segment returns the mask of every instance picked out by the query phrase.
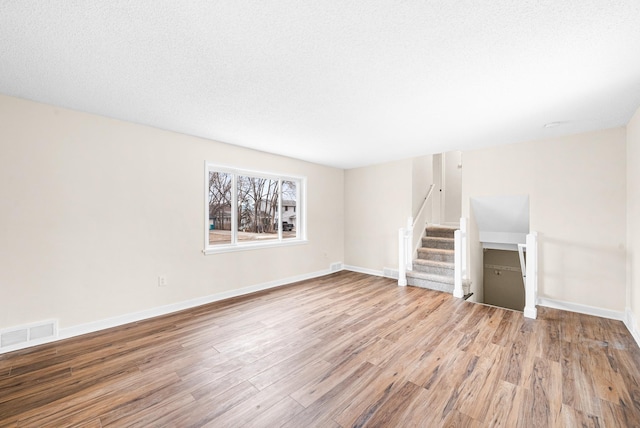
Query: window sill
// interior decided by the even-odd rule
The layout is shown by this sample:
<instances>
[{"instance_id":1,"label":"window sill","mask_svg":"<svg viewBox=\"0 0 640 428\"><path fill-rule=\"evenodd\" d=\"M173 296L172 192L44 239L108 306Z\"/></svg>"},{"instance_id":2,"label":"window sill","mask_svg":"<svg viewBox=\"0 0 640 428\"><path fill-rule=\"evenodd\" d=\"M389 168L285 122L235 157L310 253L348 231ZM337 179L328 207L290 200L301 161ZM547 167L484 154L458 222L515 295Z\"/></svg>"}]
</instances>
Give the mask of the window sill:
<instances>
[{"instance_id":1,"label":"window sill","mask_svg":"<svg viewBox=\"0 0 640 428\"><path fill-rule=\"evenodd\" d=\"M269 242L251 243L247 243L232 245L209 246L202 252L206 255L217 254L222 253L237 252L253 250L269 248L284 247L309 244L307 239L289 239L288 240Z\"/></svg>"}]
</instances>

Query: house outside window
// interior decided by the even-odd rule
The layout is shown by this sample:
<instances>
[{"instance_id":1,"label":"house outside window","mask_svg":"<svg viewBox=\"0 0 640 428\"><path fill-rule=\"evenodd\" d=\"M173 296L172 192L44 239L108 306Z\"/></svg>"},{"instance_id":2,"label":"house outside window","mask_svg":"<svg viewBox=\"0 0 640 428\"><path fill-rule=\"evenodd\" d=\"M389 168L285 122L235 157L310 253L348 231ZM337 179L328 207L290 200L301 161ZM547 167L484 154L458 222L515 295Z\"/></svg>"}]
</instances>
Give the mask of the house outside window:
<instances>
[{"instance_id":1,"label":"house outside window","mask_svg":"<svg viewBox=\"0 0 640 428\"><path fill-rule=\"evenodd\" d=\"M206 163L206 195L205 254L233 251L305 242L306 237L305 222L299 219L300 210L296 211L296 207L302 206L306 198L306 178L255 171L237 169Z\"/></svg>"}]
</instances>

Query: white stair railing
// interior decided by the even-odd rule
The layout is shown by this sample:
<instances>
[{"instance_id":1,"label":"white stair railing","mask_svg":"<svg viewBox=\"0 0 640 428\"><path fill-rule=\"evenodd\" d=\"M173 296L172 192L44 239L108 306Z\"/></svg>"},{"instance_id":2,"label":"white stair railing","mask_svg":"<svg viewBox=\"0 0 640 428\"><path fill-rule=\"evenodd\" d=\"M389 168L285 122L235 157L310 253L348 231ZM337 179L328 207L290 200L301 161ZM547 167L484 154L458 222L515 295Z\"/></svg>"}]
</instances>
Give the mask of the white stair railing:
<instances>
[{"instance_id":1,"label":"white stair railing","mask_svg":"<svg viewBox=\"0 0 640 428\"><path fill-rule=\"evenodd\" d=\"M518 248L522 272L525 291L525 299L524 316L528 318L536 319L537 315L536 303L537 299L538 271L538 245L536 232L531 232L526 237L526 244L518 244ZM526 260L524 253L526 250Z\"/></svg>"},{"instance_id":2,"label":"white stair railing","mask_svg":"<svg viewBox=\"0 0 640 428\"><path fill-rule=\"evenodd\" d=\"M411 260L412 258L412 253L410 249L412 245L412 217L408 218L408 219L406 228L400 228L398 232L398 239L399 245L398 252L399 256L398 265L398 286L407 286L406 272L412 270Z\"/></svg>"},{"instance_id":3,"label":"white stair railing","mask_svg":"<svg viewBox=\"0 0 640 428\"><path fill-rule=\"evenodd\" d=\"M421 244L421 239L425 232L426 225L431 219L431 210L427 208L431 201L431 197L434 187L433 183L429 188L421 206L415 217L408 217L406 227L398 229L398 286L407 286L406 272L413 270L413 258Z\"/></svg>"}]
</instances>

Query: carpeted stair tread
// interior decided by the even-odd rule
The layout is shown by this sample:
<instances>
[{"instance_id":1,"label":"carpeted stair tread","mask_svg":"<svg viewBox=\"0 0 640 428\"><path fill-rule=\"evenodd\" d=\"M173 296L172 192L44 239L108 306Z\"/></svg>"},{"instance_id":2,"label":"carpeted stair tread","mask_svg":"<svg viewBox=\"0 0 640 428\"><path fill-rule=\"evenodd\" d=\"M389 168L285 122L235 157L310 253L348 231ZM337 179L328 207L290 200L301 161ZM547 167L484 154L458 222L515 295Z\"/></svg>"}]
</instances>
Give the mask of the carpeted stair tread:
<instances>
[{"instance_id":1,"label":"carpeted stair tread","mask_svg":"<svg viewBox=\"0 0 640 428\"><path fill-rule=\"evenodd\" d=\"M430 225L426 227L427 230L438 231L436 230L444 231L453 232L459 228L451 226L435 225Z\"/></svg>"},{"instance_id":2,"label":"carpeted stair tread","mask_svg":"<svg viewBox=\"0 0 640 428\"><path fill-rule=\"evenodd\" d=\"M448 293L453 293L454 285L453 277L425 273L412 271L407 273L407 279L408 285L440 291Z\"/></svg>"},{"instance_id":3,"label":"carpeted stair tread","mask_svg":"<svg viewBox=\"0 0 640 428\"><path fill-rule=\"evenodd\" d=\"M441 249L425 248L418 248L418 258L436 261L447 262L454 262L454 250Z\"/></svg>"},{"instance_id":4,"label":"carpeted stair tread","mask_svg":"<svg viewBox=\"0 0 640 428\"><path fill-rule=\"evenodd\" d=\"M411 277L445 284L449 284L454 285L454 277L450 276L439 275L420 272L414 271L409 271L406 273L407 277Z\"/></svg>"},{"instance_id":5,"label":"carpeted stair tread","mask_svg":"<svg viewBox=\"0 0 640 428\"><path fill-rule=\"evenodd\" d=\"M413 261L413 270L406 272L407 281L409 285L441 291L450 293L453 292L455 267L454 262L454 233L456 228L444 226L428 226L426 229L426 236L421 239L422 247L417 250L418 254L418 258Z\"/></svg>"},{"instance_id":6,"label":"carpeted stair tread","mask_svg":"<svg viewBox=\"0 0 640 428\"><path fill-rule=\"evenodd\" d=\"M454 238L434 237L427 236L422 238L422 247L425 248L443 249L447 249L454 250Z\"/></svg>"},{"instance_id":7,"label":"carpeted stair tread","mask_svg":"<svg viewBox=\"0 0 640 428\"><path fill-rule=\"evenodd\" d=\"M426 237L434 237L453 238L456 228L444 226L427 226L426 229Z\"/></svg>"},{"instance_id":8,"label":"carpeted stair tread","mask_svg":"<svg viewBox=\"0 0 640 428\"><path fill-rule=\"evenodd\" d=\"M413 261L414 265L416 264L424 266L428 266L432 267L450 269L454 269L455 266L454 263L439 261L423 259L418 258Z\"/></svg>"},{"instance_id":9,"label":"carpeted stair tread","mask_svg":"<svg viewBox=\"0 0 640 428\"><path fill-rule=\"evenodd\" d=\"M454 254L454 250L446 249L432 248L420 247L422 248L418 248L418 252L428 253L439 254Z\"/></svg>"},{"instance_id":10,"label":"carpeted stair tread","mask_svg":"<svg viewBox=\"0 0 640 428\"><path fill-rule=\"evenodd\" d=\"M438 242L438 241L447 242L451 242L455 239L453 237L449 238L449 237L427 236L422 238L424 242L425 240L428 241L430 240Z\"/></svg>"}]
</instances>

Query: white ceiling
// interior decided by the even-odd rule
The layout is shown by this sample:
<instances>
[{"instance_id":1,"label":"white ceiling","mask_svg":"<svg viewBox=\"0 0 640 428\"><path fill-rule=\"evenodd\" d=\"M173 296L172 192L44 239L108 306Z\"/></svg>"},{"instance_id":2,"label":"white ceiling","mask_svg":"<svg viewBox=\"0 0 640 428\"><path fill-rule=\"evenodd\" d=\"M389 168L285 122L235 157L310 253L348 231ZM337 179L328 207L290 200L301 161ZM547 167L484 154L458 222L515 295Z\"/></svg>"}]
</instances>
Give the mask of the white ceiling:
<instances>
[{"instance_id":1,"label":"white ceiling","mask_svg":"<svg viewBox=\"0 0 640 428\"><path fill-rule=\"evenodd\" d=\"M430 153L536 139L625 125L640 104L640 0L466 0L462 1L402 0L230 0L226 1L204 0L0 0L0 93L25 98L338 167L348 168ZM542 126L549 122L567 122L551 129Z\"/></svg>"}]
</instances>

